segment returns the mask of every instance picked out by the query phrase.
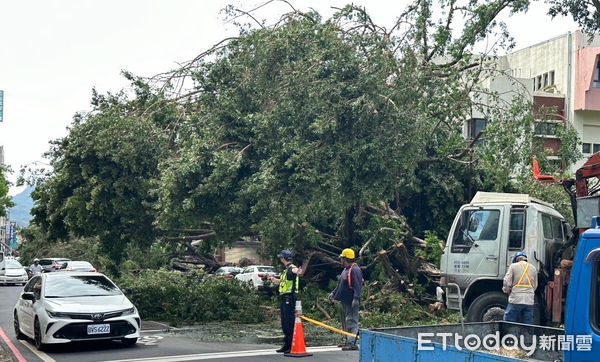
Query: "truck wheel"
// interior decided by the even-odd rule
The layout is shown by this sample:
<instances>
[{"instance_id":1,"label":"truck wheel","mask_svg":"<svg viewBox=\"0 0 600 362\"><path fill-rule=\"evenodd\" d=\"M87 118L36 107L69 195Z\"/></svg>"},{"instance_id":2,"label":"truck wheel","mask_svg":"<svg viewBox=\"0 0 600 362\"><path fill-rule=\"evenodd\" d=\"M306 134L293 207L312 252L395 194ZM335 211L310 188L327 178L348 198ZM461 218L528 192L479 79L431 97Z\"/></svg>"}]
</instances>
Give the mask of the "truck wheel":
<instances>
[{"instance_id":1,"label":"truck wheel","mask_svg":"<svg viewBox=\"0 0 600 362\"><path fill-rule=\"evenodd\" d=\"M471 304L466 315L466 320L469 322L485 322L497 320L502 320L508 301L507 296L501 292L487 292L476 298Z\"/></svg>"}]
</instances>

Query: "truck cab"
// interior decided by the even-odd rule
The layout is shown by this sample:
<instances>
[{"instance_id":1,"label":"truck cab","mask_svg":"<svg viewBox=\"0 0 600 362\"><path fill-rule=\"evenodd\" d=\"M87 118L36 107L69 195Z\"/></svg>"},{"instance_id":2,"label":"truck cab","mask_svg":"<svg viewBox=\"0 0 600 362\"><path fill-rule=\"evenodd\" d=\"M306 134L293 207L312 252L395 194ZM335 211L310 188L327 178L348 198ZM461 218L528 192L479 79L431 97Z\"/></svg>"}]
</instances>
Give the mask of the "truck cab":
<instances>
[{"instance_id":1,"label":"truck cab","mask_svg":"<svg viewBox=\"0 0 600 362\"><path fill-rule=\"evenodd\" d=\"M539 272L537 295L538 305L536 316L537 321L543 315L544 283L549 279L554 268L553 259L555 252L564 246L570 235L570 228L565 222L564 217L549 204L524 194L492 193L478 192L469 204L462 206L458 212L449 233L441 261L441 284L443 288L449 283L457 284L460 290L453 288L446 288L446 304L449 309L460 310L459 300L463 301L462 308L467 310L466 317L468 321L477 322L481 321L502 320L508 297L502 292L502 280L515 254L519 251L525 251L529 257L529 262L535 266ZM460 291L462 299L458 296Z\"/></svg>"}]
</instances>

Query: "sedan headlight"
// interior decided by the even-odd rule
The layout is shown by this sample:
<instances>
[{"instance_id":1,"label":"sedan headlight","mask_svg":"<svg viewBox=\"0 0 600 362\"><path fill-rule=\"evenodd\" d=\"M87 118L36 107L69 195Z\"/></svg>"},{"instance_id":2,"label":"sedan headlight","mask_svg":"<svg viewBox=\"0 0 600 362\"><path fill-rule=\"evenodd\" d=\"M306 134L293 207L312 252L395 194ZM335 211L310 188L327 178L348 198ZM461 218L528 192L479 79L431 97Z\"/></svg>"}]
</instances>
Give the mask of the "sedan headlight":
<instances>
[{"instance_id":1,"label":"sedan headlight","mask_svg":"<svg viewBox=\"0 0 600 362\"><path fill-rule=\"evenodd\" d=\"M46 313L52 318L70 318L70 316L66 313L59 312L55 312L47 310L46 309Z\"/></svg>"},{"instance_id":2,"label":"sedan headlight","mask_svg":"<svg viewBox=\"0 0 600 362\"><path fill-rule=\"evenodd\" d=\"M122 312L122 316L125 316L135 314L137 313L137 311L135 307L127 309Z\"/></svg>"}]
</instances>

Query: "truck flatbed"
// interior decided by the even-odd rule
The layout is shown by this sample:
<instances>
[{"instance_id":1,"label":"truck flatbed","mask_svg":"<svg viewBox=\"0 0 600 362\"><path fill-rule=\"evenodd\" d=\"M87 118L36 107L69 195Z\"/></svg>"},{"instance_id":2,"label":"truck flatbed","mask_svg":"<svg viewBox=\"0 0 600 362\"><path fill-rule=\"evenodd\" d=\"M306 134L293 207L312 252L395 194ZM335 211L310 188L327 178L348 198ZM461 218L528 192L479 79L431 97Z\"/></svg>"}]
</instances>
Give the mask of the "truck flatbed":
<instances>
[{"instance_id":1,"label":"truck flatbed","mask_svg":"<svg viewBox=\"0 0 600 362\"><path fill-rule=\"evenodd\" d=\"M540 343L541 339L557 341L560 336L564 336L564 330L559 328L536 326L500 321L470 323L458 324L404 327L370 329L361 331L360 362L409 361L441 361L445 362L466 361L472 362L503 361L562 361L563 355L555 342L553 348L541 348ZM530 346L536 342L536 348L532 348L530 356L526 356L528 350L519 348L520 354L527 358L516 358L503 356L495 353L493 348L498 347L496 341L500 342L506 336L524 336L524 346ZM479 348L466 348L464 341L466 337L468 341L481 341ZM485 336L497 336L497 340L491 337L485 342ZM485 343L490 346L489 350L482 345ZM507 341L513 338L507 337ZM479 337L468 337L471 335ZM444 338L446 341L444 349Z\"/></svg>"}]
</instances>

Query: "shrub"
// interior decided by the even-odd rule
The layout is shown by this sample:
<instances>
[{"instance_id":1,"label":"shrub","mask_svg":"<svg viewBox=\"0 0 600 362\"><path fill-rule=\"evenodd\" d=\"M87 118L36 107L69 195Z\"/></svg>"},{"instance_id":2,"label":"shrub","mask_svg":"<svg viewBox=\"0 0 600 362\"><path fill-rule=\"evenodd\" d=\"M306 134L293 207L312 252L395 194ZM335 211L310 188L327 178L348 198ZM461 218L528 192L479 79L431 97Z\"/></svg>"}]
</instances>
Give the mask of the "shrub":
<instances>
[{"instance_id":1,"label":"shrub","mask_svg":"<svg viewBox=\"0 0 600 362\"><path fill-rule=\"evenodd\" d=\"M118 285L127 290L131 301L135 304L143 318L167 321L175 324L231 320L246 323L256 323L264 320L264 313L260 313L261 301L257 292L246 285L240 283L236 280L227 280L209 275L201 271L195 271L184 274L163 269L159 270L145 270L136 274L126 273L121 278Z\"/></svg>"}]
</instances>

